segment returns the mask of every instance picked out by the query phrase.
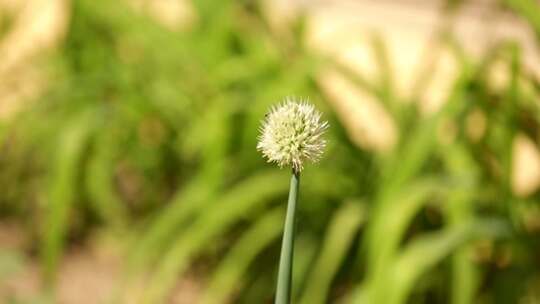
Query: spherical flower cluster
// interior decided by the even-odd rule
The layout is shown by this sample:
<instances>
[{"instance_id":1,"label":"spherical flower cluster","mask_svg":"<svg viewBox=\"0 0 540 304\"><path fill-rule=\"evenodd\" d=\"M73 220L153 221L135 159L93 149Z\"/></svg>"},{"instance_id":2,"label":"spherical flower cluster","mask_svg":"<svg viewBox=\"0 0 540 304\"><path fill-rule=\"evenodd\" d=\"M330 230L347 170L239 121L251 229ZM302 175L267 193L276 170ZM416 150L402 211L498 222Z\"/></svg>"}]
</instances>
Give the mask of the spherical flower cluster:
<instances>
[{"instance_id":1,"label":"spherical flower cluster","mask_svg":"<svg viewBox=\"0 0 540 304\"><path fill-rule=\"evenodd\" d=\"M323 135L328 127L328 123L321 120L321 113L315 109L312 105L305 101L297 102L289 98L285 102L272 108L263 122L260 132L259 142L257 148L269 162L273 162L277 163L279 167L291 166L295 172L299 172L303 169L303 165L305 161L317 162L321 157L324 151L326 144Z\"/></svg>"}]
</instances>

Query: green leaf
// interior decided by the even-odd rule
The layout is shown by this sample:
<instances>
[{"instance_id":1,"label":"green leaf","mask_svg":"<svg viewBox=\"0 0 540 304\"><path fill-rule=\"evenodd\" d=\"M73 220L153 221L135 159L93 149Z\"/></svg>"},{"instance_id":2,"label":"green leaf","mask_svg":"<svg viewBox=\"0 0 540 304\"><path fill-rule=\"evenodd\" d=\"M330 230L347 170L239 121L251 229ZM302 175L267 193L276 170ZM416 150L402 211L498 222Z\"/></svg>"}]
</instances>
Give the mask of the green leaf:
<instances>
[{"instance_id":1,"label":"green leaf","mask_svg":"<svg viewBox=\"0 0 540 304\"><path fill-rule=\"evenodd\" d=\"M87 166L87 173L85 177L86 186L91 202L91 206L98 215L104 220L109 223L120 227L125 225L127 220L127 211L123 202L118 195L114 186L115 170L115 137L111 136L111 133L104 133L99 135L95 141L94 147L94 151L89 160Z\"/></svg>"},{"instance_id":2,"label":"green leaf","mask_svg":"<svg viewBox=\"0 0 540 304\"><path fill-rule=\"evenodd\" d=\"M427 202L427 198L447 190L447 185L444 181L431 177L418 180L403 188L403 190L390 201L385 203L380 203L382 206L372 216L368 232L367 246L368 250L368 262L371 268L369 272L374 274L381 273L381 269L387 265L389 260L393 257L402 238L409 224L413 218Z\"/></svg>"},{"instance_id":3,"label":"green leaf","mask_svg":"<svg viewBox=\"0 0 540 304\"><path fill-rule=\"evenodd\" d=\"M260 252L270 244L278 239L283 228L284 212L283 208L279 208L268 213L262 219L258 219L254 225L247 231L242 236L234 245L230 251L214 272L208 287L203 294L200 303L205 304L222 303L226 302L227 297L231 295L235 287L239 287L245 281L241 278L246 272L248 267Z\"/></svg>"},{"instance_id":4,"label":"green leaf","mask_svg":"<svg viewBox=\"0 0 540 304\"><path fill-rule=\"evenodd\" d=\"M390 270L391 264L398 252L398 248L407 229L410 223L414 217L427 202L428 197L443 192L447 190L447 184L442 180L434 178L423 178L413 182L396 195L394 195L392 200L385 203L380 203L379 208L372 216L367 232L366 246L368 255L367 262L369 266L366 278L366 291L369 295L369 298L377 302L383 302L383 299L387 297L387 283L391 275Z\"/></svg>"},{"instance_id":5,"label":"green leaf","mask_svg":"<svg viewBox=\"0 0 540 304\"><path fill-rule=\"evenodd\" d=\"M443 209L447 222L448 228L461 226L474 218L474 206L475 188L478 184L478 168L463 145L455 143L451 146L447 147L441 147L440 152L448 171L451 173L451 178L458 184L453 191L449 192L448 201ZM475 293L478 287L478 281L479 271L471 259L472 249L470 246L464 246L454 251L451 262L452 268L451 295L451 300L453 304L469 304L474 303L474 299Z\"/></svg>"},{"instance_id":6,"label":"green leaf","mask_svg":"<svg viewBox=\"0 0 540 304\"><path fill-rule=\"evenodd\" d=\"M538 34L540 34L540 6L537 1L529 0L504 0L503 2L507 4L511 8L521 15L530 22Z\"/></svg>"},{"instance_id":7,"label":"green leaf","mask_svg":"<svg viewBox=\"0 0 540 304\"><path fill-rule=\"evenodd\" d=\"M183 151L188 154L201 151L202 165L197 175L192 177L187 184L182 187L167 206L160 212L152 222L146 233L137 242L128 263L131 271L144 266L148 266L158 253L165 249L178 228L186 224L187 220L197 215L200 211L210 207L209 205L223 183L227 163L226 156L230 132L227 121L230 109L225 109L220 101L216 101L192 127L188 131L187 137L191 139Z\"/></svg>"},{"instance_id":8,"label":"green leaf","mask_svg":"<svg viewBox=\"0 0 540 304\"><path fill-rule=\"evenodd\" d=\"M327 298L331 285L332 281L341 265L354 237L358 230L359 226L364 220L366 215L363 206L360 202L355 201L345 203L336 213L333 217L329 225L328 231L324 239L322 248L313 268L308 278L307 285L301 298L300 304L308 304L327 303Z\"/></svg>"},{"instance_id":9,"label":"green leaf","mask_svg":"<svg viewBox=\"0 0 540 304\"><path fill-rule=\"evenodd\" d=\"M193 217L211 201L213 194L204 179L199 176L193 178L185 187L181 189L171 201L156 217L151 223L147 232L137 239L131 254L128 258L128 269L131 275L136 274L138 270L148 265L162 252L167 248L178 227L185 225L188 220Z\"/></svg>"},{"instance_id":10,"label":"green leaf","mask_svg":"<svg viewBox=\"0 0 540 304\"><path fill-rule=\"evenodd\" d=\"M287 191L287 176L282 172L270 171L249 178L233 188L214 203L213 208L210 208L200 215L191 226L187 228L163 258L149 284L144 297L144 303L160 303L166 294L173 286L178 276L189 266L189 262L199 250L203 248L211 241L232 226L239 220L247 216L254 209L262 206L271 199L283 194Z\"/></svg>"},{"instance_id":11,"label":"green leaf","mask_svg":"<svg viewBox=\"0 0 540 304\"><path fill-rule=\"evenodd\" d=\"M45 233L41 249L42 259L45 275L51 284L58 264L69 226L69 215L71 208L75 201L78 189L77 178L79 173L80 163L84 154L88 139L95 121L95 113L91 111L86 111L73 118L66 126L65 131L59 136L57 144L57 149L50 176L50 185L48 195L48 200L47 213L45 219Z\"/></svg>"},{"instance_id":12,"label":"green leaf","mask_svg":"<svg viewBox=\"0 0 540 304\"><path fill-rule=\"evenodd\" d=\"M481 237L501 237L508 233L506 225L501 222L490 220L476 220L458 226L445 229L441 231L427 234L419 237L408 245L406 247L397 259L392 271L392 281L389 285L388 291L390 300L389 303L404 303L412 290L416 281L425 273L463 244L473 239Z\"/></svg>"}]
</instances>

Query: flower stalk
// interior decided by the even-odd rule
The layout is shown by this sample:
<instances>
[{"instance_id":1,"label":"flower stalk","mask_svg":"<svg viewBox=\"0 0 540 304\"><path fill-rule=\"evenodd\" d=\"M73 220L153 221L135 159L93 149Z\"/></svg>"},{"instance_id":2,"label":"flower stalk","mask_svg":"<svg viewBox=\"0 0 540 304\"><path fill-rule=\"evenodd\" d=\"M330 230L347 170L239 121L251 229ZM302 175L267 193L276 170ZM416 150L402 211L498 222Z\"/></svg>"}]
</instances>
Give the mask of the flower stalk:
<instances>
[{"instance_id":1,"label":"flower stalk","mask_svg":"<svg viewBox=\"0 0 540 304\"><path fill-rule=\"evenodd\" d=\"M296 208L300 178L300 173L294 170L293 171L290 183L290 188L286 215L281 250L279 265L277 286L275 304L289 304L291 299L292 277L295 230L295 222Z\"/></svg>"}]
</instances>

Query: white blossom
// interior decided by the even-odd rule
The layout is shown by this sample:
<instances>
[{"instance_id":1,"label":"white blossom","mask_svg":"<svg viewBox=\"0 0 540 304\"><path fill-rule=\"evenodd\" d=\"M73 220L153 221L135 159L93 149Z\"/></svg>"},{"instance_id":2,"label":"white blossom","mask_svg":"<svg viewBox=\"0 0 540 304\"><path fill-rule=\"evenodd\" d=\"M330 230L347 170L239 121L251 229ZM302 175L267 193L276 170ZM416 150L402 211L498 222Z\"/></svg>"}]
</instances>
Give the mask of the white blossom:
<instances>
[{"instance_id":1,"label":"white blossom","mask_svg":"<svg viewBox=\"0 0 540 304\"><path fill-rule=\"evenodd\" d=\"M295 172L299 172L303 169L304 161L318 162L323 154L326 143L323 135L328 127L328 123L321 120L321 113L314 108L314 106L305 101L297 102L288 97L282 104L273 107L264 120L260 129L260 134L257 148L269 162L276 162L280 168L291 165Z\"/></svg>"}]
</instances>

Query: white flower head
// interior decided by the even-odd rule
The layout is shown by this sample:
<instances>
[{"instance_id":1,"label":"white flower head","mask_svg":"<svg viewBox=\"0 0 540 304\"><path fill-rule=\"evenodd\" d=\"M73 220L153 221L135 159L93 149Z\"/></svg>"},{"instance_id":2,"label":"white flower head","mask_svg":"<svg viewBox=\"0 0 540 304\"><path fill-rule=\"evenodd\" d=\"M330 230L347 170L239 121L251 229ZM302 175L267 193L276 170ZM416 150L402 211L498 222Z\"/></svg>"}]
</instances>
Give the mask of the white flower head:
<instances>
[{"instance_id":1,"label":"white flower head","mask_svg":"<svg viewBox=\"0 0 540 304\"><path fill-rule=\"evenodd\" d=\"M328 123L321 120L321 113L315 109L315 107L306 101L295 102L292 98L286 98L285 101L277 106L272 107L262 124L257 148L269 162L276 162L280 168L291 165L295 172L300 172L303 168L304 161L318 162L323 154L326 143L323 135L328 127Z\"/></svg>"}]
</instances>

